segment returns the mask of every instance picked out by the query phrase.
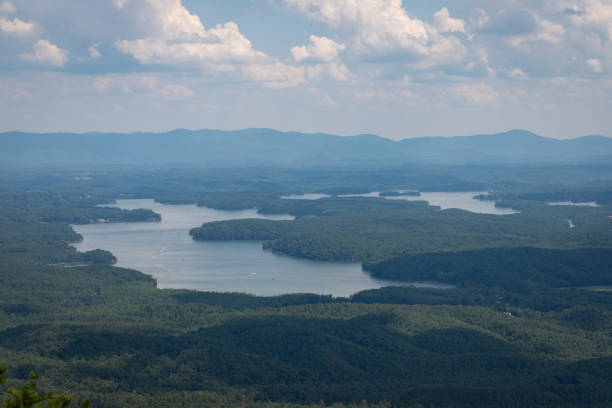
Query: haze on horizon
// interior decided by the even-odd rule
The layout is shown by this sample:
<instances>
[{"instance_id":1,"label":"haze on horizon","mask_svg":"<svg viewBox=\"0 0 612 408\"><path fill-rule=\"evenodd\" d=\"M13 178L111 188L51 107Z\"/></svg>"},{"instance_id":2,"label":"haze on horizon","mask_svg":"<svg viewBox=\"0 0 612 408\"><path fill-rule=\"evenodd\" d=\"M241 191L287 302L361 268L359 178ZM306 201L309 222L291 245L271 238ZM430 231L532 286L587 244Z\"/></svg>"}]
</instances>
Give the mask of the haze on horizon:
<instances>
[{"instance_id":1,"label":"haze on horizon","mask_svg":"<svg viewBox=\"0 0 612 408\"><path fill-rule=\"evenodd\" d=\"M492 133L515 128L528 129L543 136L566 139L594 133L612 137L612 0L502 0L495 2L472 0L462 2L378 0L242 0L230 1L162 0L107 0L87 3L76 0L59 0L52 4L28 0L0 0L0 131L104 131L108 132L161 131L179 128L214 129L267 128L348 135L370 133L394 139L424 136L448 136Z\"/></svg>"}]
</instances>

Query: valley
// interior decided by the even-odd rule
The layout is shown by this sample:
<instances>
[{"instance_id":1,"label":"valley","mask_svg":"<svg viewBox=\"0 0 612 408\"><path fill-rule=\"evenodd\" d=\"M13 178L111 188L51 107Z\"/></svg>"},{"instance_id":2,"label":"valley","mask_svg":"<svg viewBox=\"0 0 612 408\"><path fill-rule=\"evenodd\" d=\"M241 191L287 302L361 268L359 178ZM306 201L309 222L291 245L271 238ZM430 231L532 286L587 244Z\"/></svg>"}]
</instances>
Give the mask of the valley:
<instances>
[{"instance_id":1,"label":"valley","mask_svg":"<svg viewBox=\"0 0 612 408\"><path fill-rule=\"evenodd\" d=\"M9 386L22 383L32 369L42 373L43 385L104 407L172 405L258 407L410 407L431 406L488 407L494 402L516 407L605 406L608 402L612 353L612 295L605 288L612 286L612 211L607 198L612 187L601 180L612 175L609 168L569 165L511 170L506 167L420 167L368 170L351 169L197 168L110 170L31 170L1 176L0 228L0 354ZM548 205L564 201L597 205ZM282 199L290 195L317 199Z\"/></svg>"}]
</instances>

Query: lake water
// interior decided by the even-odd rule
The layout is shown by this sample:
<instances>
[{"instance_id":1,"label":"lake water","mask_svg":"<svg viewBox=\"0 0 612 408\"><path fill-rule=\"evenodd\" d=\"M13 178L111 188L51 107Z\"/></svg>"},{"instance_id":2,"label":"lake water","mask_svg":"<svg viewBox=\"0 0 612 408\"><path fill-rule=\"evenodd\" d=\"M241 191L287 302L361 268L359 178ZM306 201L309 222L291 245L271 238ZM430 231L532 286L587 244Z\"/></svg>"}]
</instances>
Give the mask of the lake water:
<instances>
[{"instance_id":1,"label":"lake water","mask_svg":"<svg viewBox=\"0 0 612 408\"><path fill-rule=\"evenodd\" d=\"M501 215L517 214L518 212L510 208L504 208L496 207L494 201L484 201L473 198L479 195L486 195L488 192L421 192L419 196L408 195L404 196L392 196L384 198L391 199L413 201L426 201L429 205L438 206L443 210L448 209L460 209L475 213Z\"/></svg>"},{"instance_id":2,"label":"lake water","mask_svg":"<svg viewBox=\"0 0 612 408\"><path fill-rule=\"evenodd\" d=\"M307 194L300 194L298 195L294 194L283 196L281 196L281 199L298 200L316 200L324 198L328 198L332 196L327 194L317 193L309 193Z\"/></svg>"},{"instance_id":3,"label":"lake water","mask_svg":"<svg viewBox=\"0 0 612 408\"><path fill-rule=\"evenodd\" d=\"M553 206L576 206L595 207L599 207L599 205L595 202L579 202L566 201L562 202L549 202L546 204Z\"/></svg>"},{"instance_id":4,"label":"lake water","mask_svg":"<svg viewBox=\"0 0 612 408\"><path fill-rule=\"evenodd\" d=\"M483 201L473 198L479 195L486 195L486 192L422 192L418 195L408 195L386 196L383 198L387 199L413 201L425 201L432 206L439 206L442 210L449 209L460 209L475 213L501 215L515 214L519 212L510 208L502 208L496 207L494 201ZM294 195L281 197L288 199L302 199L313 200L328 197L328 195L320 194L305 194L303 195ZM338 195L338 197L367 197L380 198L380 192L371 192L363 194L350 194Z\"/></svg>"},{"instance_id":5,"label":"lake water","mask_svg":"<svg viewBox=\"0 0 612 408\"><path fill-rule=\"evenodd\" d=\"M255 210L225 211L190 205L165 205L149 200L117 200L116 206L127 209L148 208L162 215L162 221L157 223L121 223L73 225L74 229L84 237L83 241L74 245L80 252L99 248L111 251L118 259L117 266L132 268L154 276L160 288L180 288L221 292L242 292L265 296L304 292L347 296L362 290L377 288L394 284L393 282L375 279L362 271L360 263L336 263L312 261L274 254L263 250L260 242L245 241L215 242L200 242L192 240L188 233L191 228L200 226L203 222L250 218L261 218L277 220L285 220L294 218L287 215L272 216L258 214ZM415 286L448 288L448 285L414 283Z\"/></svg>"},{"instance_id":6,"label":"lake water","mask_svg":"<svg viewBox=\"0 0 612 408\"><path fill-rule=\"evenodd\" d=\"M380 198L380 192L372 192L368 193L350 194L341 194L336 197L343 198L353 198L357 197L376 198Z\"/></svg>"}]
</instances>

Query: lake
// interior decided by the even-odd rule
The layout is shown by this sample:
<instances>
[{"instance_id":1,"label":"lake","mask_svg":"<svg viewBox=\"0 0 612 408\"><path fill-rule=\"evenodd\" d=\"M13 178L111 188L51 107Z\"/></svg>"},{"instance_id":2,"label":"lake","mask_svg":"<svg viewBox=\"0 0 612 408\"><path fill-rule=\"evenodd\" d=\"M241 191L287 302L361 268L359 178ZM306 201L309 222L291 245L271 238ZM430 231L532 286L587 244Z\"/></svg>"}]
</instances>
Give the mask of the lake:
<instances>
[{"instance_id":1,"label":"lake","mask_svg":"<svg viewBox=\"0 0 612 408\"><path fill-rule=\"evenodd\" d=\"M316 200L324 198L328 198L332 196L327 194L317 193L309 193L307 194L300 194L298 195L294 194L283 196L281 196L281 199L298 200Z\"/></svg>"},{"instance_id":2,"label":"lake","mask_svg":"<svg viewBox=\"0 0 612 408\"><path fill-rule=\"evenodd\" d=\"M418 195L408 195L386 196L382 198L388 199L412 201L425 201L432 206L439 206L442 210L449 209L459 209L475 213L485 214L504 215L515 214L519 212L510 208L504 208L496 207L494 201L482 200L478 200L473 197L487 194L486 190L485 192L422 192ZM280 197L286 199L295 199L314 200L329 197L329 195L323 194L304 194ZM338 197L360 197L381 198L380 192L371 192L362 194L348 194L338 195Z\"/></svg>"},{"instance_id":3,"label":"lake","mask_svg":"<svg viewBox=\"0 0 612 408\"><path fill-rule=\"evenodd\" d=\"M546 204L553 206L575 206L594 207L599 207L599 205L595 202L578 202L568 201L564 201L562 202L549 202Z\"/></svg>"},{"instance_id":4,"label":"lake","mask_svg":"<svg viewBox=\"0 0 612 408\"><path fill-rule=\"evenodd\" d=\"M188 205L167 205L144 199L134 200L117 200L116 206L127 209L148 208L162 215L162 221L157 223L138 222L79 225L72 226L85 240L74 245L80 252L99 248L111 251L118 259L117 266L136 269L156 277L159 288L179 288L221 292L241 292L264 296L303 292L347 296L362 290L377 288L398 283L373 278L363 271L359 263L337 263L313 261L274 254L263 250L260 242L247 241L213 242L195 242L189 235L189 230L206 222L234 219L255 218L278 220L289 220L294 218L287 215L260 215L253 209L237 211L226 211ZM414 283L415 286L448 288L451 286L432 283Z\"/></svg>"},{"instance_id":5,"label":"lake","mask_svg":"<svg viewBox=\"0 0 612 408\"><path fill-rule=\"evenodd\" d=\"M421 192L419 196L410 195L402 196L390 196L384 198L391 199L413 201L426 201L429 205L438 206L443 210L448 209L460 209L471 212L483 214L506 215L515 214L519 212L510 208L504 208L496 207L494 201L488 201L478 200L473 197L487 194L486 190L485 192Z\"/></svg>"}]
</instances>

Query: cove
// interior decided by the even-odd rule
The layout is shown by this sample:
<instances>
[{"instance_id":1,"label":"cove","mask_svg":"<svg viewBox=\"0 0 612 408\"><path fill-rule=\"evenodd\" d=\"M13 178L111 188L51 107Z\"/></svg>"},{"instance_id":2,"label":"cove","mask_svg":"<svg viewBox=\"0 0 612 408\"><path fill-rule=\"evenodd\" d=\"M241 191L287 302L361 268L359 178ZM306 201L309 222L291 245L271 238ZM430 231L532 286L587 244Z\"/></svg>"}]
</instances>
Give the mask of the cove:
<instances>
[{"instance_id":1,"label":"cove","mask_svg":"<svg viewBox=\"0 0 612 408\"><path fill-rule=\"evenodd\" d=\"M459 209L475 213L483 214L506 215L516 214L520 212L509 208L496 207L494 201L486 200L479 200L474 197L489 194L485 191L476 192L422 192L418 195L405 195L385 196L386 199L413 201L424 201L433 206L438 206L441 210L452 209ZM282 196L281 199L294 199L315 200L330 197L328 194L316 194L315 193L298 195ZM338 195L339 198L356 197L381 198L380 192L371 192L362 194L348 194Z\"/></svg>"},{"instance_id":2,"label":"cove","mask_svg":"<svg viewBox=\"0 0 612 408\"><path fill-rule=\"evenodd\" d=\"M78 225L71 226L85 239L74 245L80 252L100 248L112 252L118 259L116 266L136 269L157 278L159 288L177 288L221 292L240 292L263 296L268 296L292 293L305 293L330 294L336 296L348 296L359 291L397 284L391 281L375 279L363 271L359 263L337 263L313 261L274 254L263 250L260 242L247 241L213 242L195 242L189 235L189 229L207 222L233 219L256 218L283 220L294 219L288 215L260 215L253 209L237 211L225 211L191 205L171 205L161 204L149 199L117 200L115 206L127 209L147 208L161 214L163 221L156 223L143 222ZM432 283L410 283L415 286L446 288L451 286Z\"/></svg>"},{"instance_id":3,"label":"cove","mask_svg":"<svg viewBox=\"0 0 612 408\"><path fill-rule=\"evenodd\" d=\"M599 207L599 205L595 202L580 202L568 201L564 201L562 202L547 202L548 205L555 206L574 206L593 207Z\"/></svg>"},{"instance_id":4,"label":"cove","mask_svg":"<svg viewBox=\"0 0 612 408\"><path fill-rule=\"evenodd\" d=\"M425 201L432 206L439 206L441 210L452 209L459 209L475 213L483 214L502 215L509 215L518 213L518 211L508 208L495 207L495 201L483 200L479 200L473 197L481 195L487 195L486 191L482 192L421 192L419 196L410 196L412 195L385 197L388 199L394 199L412 201Z\"/></svg>"}]
</instances>

